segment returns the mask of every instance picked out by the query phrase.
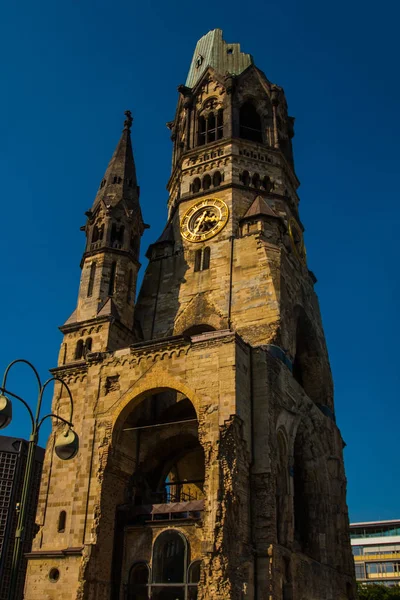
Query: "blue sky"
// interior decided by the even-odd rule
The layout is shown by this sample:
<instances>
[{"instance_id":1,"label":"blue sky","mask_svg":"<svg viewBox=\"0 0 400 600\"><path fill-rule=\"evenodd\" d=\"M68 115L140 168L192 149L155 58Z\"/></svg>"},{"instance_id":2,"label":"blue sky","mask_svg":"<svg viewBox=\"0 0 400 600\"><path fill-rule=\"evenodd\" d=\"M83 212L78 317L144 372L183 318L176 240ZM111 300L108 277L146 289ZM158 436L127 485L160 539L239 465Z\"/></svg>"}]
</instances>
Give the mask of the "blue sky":
<instances>
[{"instance_id":1,"label":"blue sky","mask_svg":"<svg viewBox=\"0 0 400 600\"><path fill-rule=\"evenodd\" d=\"M171 144L165 123L173 118L177 97L176 87L184 82L196 41L211 28L222 28L227 42L239 42L272 81L284 87L292 116L296 116L294 146L297 175L302 183L299 192L310 268L315 272L335 383L336 415L347 445L345 452L351 520L399 518L398 417L399 370L397 360L400 331L398 315L399 278L397 241L400 222L398 182L399 94L397 38L400 7L394 0L362 1L279 0L204 4L179 1L126 2L122 0L57 2L21 0L3 5L0 38L2 92L0 99L1 263L2 267L0 371L16 356L32 360L45 378L48 369L56 365L61 335L57 328L74 309L80 276L79 264L84 243L81 226L120 134L125 109L134 113L133 139L144 217L151 226L142 240L143 272L147 245L159 235L166 218L166 185L171 165ZM10 387L34 403L34 380L26 370L17 367L10 377ZM28 419L16 408L14 421L3 434L28 436Z\"/></svg>"}]
</instances>

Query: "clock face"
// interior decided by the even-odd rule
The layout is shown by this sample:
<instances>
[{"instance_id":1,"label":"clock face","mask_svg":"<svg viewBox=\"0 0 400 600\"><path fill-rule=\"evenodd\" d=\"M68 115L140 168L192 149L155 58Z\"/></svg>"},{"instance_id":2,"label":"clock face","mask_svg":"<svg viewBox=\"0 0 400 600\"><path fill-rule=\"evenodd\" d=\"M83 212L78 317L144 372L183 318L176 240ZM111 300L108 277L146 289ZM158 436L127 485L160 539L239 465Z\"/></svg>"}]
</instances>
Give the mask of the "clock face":
<instances>
[{"instance_id":1,"label":"clock face","mask_svg":"<svg viewBox=\"0 0 400 600\"><path fill-rule=\"evenodd\" d=\"M294 252L297 258L301 263L306 264L306 251L303 238L302 231L298 223L294 218L290 218L288 225L289 234Z\"/></svg>"},{"instance_id":2,"label":"clock face","mask_svg":"<svg viewBox=\"0 0 400 600\"><path fill-rule=\"evenodd\" d=\"M204 200L200 200L187 210L182 219L181 224L181 234L187 240L193 242L200 242L208 239L214 236L221 231L228 221L229 213L228 207L222 200L215 198L209 198Z\"/></svg>"}]
</instances>

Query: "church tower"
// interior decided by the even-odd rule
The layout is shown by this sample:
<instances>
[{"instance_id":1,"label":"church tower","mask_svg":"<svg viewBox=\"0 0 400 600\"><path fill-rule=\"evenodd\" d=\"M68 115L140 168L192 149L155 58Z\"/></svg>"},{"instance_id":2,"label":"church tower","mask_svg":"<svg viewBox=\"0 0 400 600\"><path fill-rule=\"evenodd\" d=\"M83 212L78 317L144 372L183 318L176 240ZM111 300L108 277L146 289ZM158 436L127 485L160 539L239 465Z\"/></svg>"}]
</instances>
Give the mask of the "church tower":
<instances>
[{"instance_id":1,"label":"church tower","mask_svg":"<svg viewBox=\"0 0 400 600\"><path fill-rule=\"evenodd\" d=\"M25 600L155 600L353 600L356 596L348 524L342 438L335 420L332 379L313 274L308 268L292 149L294 119L289 116L283 89L270 82L238 44L227 44L218 28L198 40L185 85L180 85L175 119L168 124L173 144L167 223L162 234L146 251L149 261L135 306L140 238L144 230L130 137L131 118L128 112L123 134L106 172L84 229L87 237L77 309L62 328L64 339L56 374L69 384L74 398L74 425L81 441L78 457L66 464L53 454L56 423L47 447L37 522L39 528L29 560ZM67 408L63 390L56 387L52 409L63 415Z\"/></svg>"},{"instance_id":2,"label":"church tower","mask_svg":"<svg viewBox=\"0 0 400 600\"><path fill-rule=\"evenodd\" d=\"M110 351L126 346L135 341L134 328L134 314L137 276L140 265L139 260L140 240L145 227L142 217L139 201L139 188L137 181L130 133L132 119L130 111L125 111L126 118L122 135L101 182L92 207L86 214L86 224L82 229L86 235L86 244L81 263L82 272L76 309L64 325L60 328L64 335L64 342L61 347L59 364L65 364L75 359L84 359L87 353Z\"/></svg>"}]
</instances>

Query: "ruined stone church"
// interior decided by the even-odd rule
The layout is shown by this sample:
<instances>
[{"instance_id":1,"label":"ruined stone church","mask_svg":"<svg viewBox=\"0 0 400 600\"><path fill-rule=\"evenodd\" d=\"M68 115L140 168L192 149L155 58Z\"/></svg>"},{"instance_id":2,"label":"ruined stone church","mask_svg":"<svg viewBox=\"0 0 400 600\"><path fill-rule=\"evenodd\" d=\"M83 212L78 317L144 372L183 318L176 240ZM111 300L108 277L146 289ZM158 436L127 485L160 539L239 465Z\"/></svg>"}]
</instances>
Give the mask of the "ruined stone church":
<instances>
[{"instance_id":1,"label":"ruined stone church","mask_svg":"<svg viewBox=\"0 0 400 600\"><path fill-rule=\"evenodd\" d=\"M348 600L356 598L349 538L342 437L335 421L332 379L313 273L308 269L292 148L294 126L282 87L270 82L238 44L224 42L221 29L214 29L197 42L185 85L180 85L175 118L168 124L173 144L172 174L168 183L168 216L164 231L147 249L148 263L140 290L136 295L141 237L147 225L143 222L131 138L132 119L128 110L122 134L102 179L84 228L86 237L77 307L62 327L63 339L55 373L69 385L74 399L74 428L81 440L78 455L69 462L59 460L53 450L60 426L55 422L47 447L37 519L38 530L29 558L24 600ZM56 386L52 410L68 419L68 398L64 389Z\"/></svg>"}]
</instances>

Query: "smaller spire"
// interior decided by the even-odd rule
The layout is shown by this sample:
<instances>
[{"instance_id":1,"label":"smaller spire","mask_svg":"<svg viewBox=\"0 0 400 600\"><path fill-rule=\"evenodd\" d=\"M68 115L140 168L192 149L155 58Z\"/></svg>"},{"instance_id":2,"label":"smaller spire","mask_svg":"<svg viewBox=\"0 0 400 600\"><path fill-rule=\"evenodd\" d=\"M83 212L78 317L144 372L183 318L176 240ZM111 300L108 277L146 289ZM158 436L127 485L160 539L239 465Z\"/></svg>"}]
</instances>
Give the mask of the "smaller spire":
<instances>
[{"instance_id":1,"label":"smaller spire","mask_svg":"<svg viewBox=\"0 0 400 600\"><path fill-rule=\"evenodd\" d=\"M130 110L126 110L124 114L125 114L126 118L124 122L124 130L129 131L131 130L131 128L133 121L132 114Z\"/></svg>"},{"instance_id":2,"label":"smaller spire","mask_svg":"<svg viewBox=\"0 0 400 600\"><path fill-rule=\"evenodd\" d=\"M92 208L93 213L102 200L109 206L116 206L120 201L124 200L130 208L137 208L139 196L139 189L137 183L136 172L131 141L131 128L133 121L131 110L126 110L124 114L125 116L124 126L121 137L106 170L105 174L102 180Z\"/></svg>"}]
</instances>

